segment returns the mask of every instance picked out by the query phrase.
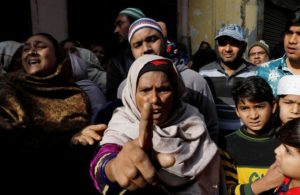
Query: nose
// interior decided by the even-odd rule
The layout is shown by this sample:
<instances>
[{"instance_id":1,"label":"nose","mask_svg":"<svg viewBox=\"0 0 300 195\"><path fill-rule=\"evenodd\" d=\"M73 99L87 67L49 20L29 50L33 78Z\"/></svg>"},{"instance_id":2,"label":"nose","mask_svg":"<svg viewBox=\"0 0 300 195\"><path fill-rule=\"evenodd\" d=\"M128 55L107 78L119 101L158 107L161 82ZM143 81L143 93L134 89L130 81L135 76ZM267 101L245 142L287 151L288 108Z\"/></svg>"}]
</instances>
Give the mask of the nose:
<instances>
[{"instance_id":1,"label":"nose","mask_svg":"<svg viewBox=\"0 0 300 195\"><path fill-rule=\"evenodd\" d=\"M250 111L249 117L252 119L254 119L258 118L259 115L258 114L256 110L251 110L253 111Z\"/></svg>"},{"instance_id":2,"label":"nose","mask_svg":"<svg viewBox=\"0 0 300 195\"><path fill-rule=\"evenodd\" d=\"M280 154L280 150L282 146L282 144L280 145L276 148L275 148L274 152L277 156L278 155Z\"/></svg>"},{"instance_id":3,"label":"nose","mask_svg":"<svg viewBox=\"0 0 300 195\"><path fill-rule=\"evenodd\" d=\"M114 30L114 34L117 34L119 31L119 27L117 25Z\"/></svg>"},{"instance_id":4,"label":"nose","mask_svg":"<svg viewBox=\"0 0 300 195\"><path fill-rule=\"evenodd\" d=\"M143 44L143 48L144 54L151 54L153 50L152 50L151 46L147 44Z\"/></svg>"},{"instance_id":5,"label":"nose","mask_svg":"<svg viewBox=\"0 0 300 195\"><path fill-rule=\"evenodd\" d=\"M293 105L292 112L294 114L299 114L300 112L300 105L296 103Z\"/></svg>"},{"instance_id":6,"label":"nose","mask_svg":"<svg viewBox=\"0 0 300 195\"><path fill-rule=\"evenodd\" d=\"M290 38L289 40L290 41L288 42L293 44L294 42L294 44L297 43L297 34L295 33L293 33Z\"/></svg>"},{"instance_id":7,"label":"nose","mask_svg":"<svg viewBox=\"0 0 300 195\"><path fill-rule=\"evenodd\" d=\"M37 51L35 47L31 47L28 53L34 55L38 54L37 53Z\"/></svg>"},{"instance_id":8,"label":"nose","mask_svg":"<svg viewBox=\"0 0 300 195\"><path fill-rule=\"evenodd\" d=\"M232 48L230 44L228 43L225 47L225 49L227 52L232 51Z\"/></svg>"},{"instance_id":9,"label":"nose","mask_svg":"<svg viewBox=\"0 0 300 195\"><path fill-rule=\"evenodd\" d=\"M155 91L153 91L151 95L150 103L151 102L153 104L157 104L159 101L159 97L157 92Z\"/></svg>"}]
</instances>

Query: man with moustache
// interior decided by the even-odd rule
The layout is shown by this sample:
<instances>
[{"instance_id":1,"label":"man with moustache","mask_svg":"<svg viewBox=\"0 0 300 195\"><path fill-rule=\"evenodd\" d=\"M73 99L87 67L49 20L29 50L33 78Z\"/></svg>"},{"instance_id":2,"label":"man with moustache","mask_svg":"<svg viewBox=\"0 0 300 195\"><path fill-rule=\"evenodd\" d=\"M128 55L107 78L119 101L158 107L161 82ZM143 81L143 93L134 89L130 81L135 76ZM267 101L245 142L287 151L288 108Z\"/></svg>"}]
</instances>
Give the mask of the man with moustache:
<instances>
[{"instance_id":1,"label":"man with moustache","mask_svg":"<svg viewBox=\"0 0 300 195\"><path fill-rule=\"evenodd\" d=\"M216 42L216 50L218 54L218 59L215 61L202 67L199 72L207 81L209 85L215 101L217 109L219 121L219 134L220 138L232 132L240 127L241 123L235 112L235 108L234 103L232 96L231 91L232 86L237 82L241 81L247 77L255 75L255 71L256 69L255 65L249 63L243 58L243 54L248 44L245 41L243 30L239 25L235 24L228 24L221 28L215 38Z\"/></svg>"},{"instance_id":2,"label":"man with moustache","mask_svg":"<svg viewBox=\"0 0 300 195\"><path fill-rule=\"evenodd\" d=\"M267 62L261 65L257 70L257 75L260 76L266 80L272 88L274 96L278 96L276 94L278 82L283 76L288 75L300 75L300 7L297 7L291 15L288 20L285 27L283 39L284 45L285 54L280 58Z\"/></svg>"},{"instance_id":3,"label":"man with moustache","mask_svg":"<svg viewBox=\"0 0 300 195\"><path fill-rule=\"evenodd\" d=\"M203 116L209 133L213 141L217 142L218 138L218 120L214 101L209 87L205 79L200 75L196 72L188 68L186 64L182 63L180 59L172 58L172 61L176 67L182 78L187 91L183 98L184 101L198 108L198 109ZM145 54L153 54L162 56L169 57L169 53L167 52L166 41L163 35L163 32L158 22L150 18L142 18L132 23L129 29L128 36L128 40L131 47L131 50L135 60ZM118 89L118 98L122 98L122 92L126 82L125 79L120 85Z\"/></svg>"},{"instance_id":4,"label":"man with moustache","mask_svg":"<svg viewBox=\"0 0 300 195\"><path fill-rule=\"evenodd\" d=\"M114 33L119 41L118 49L111 58L110 63L107 68L107 90L106 95L108 100L116 100L117 89L119 85L127 76L128 71L130 67L134 60L128 42L128 38L127 40L128 34L129 26L137 19L145 17L144 13L140 9L132 7L128 7L120 11L118 15L115 20L115 26Z\"/></svg>"}]
</instances>

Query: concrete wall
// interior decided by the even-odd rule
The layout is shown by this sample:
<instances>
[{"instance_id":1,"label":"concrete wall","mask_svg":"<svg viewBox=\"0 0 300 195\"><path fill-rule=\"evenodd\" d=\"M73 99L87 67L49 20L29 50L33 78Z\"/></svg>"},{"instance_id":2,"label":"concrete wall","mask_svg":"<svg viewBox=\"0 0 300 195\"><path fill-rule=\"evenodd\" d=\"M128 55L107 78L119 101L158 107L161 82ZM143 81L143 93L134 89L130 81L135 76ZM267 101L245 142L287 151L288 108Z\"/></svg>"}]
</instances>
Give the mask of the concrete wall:
<instances>
[{"instance_id":1,"label":"concrete wall","mask_svg":"<svg viewBox=\"0 0 300 195\"><path fill-rule=\"evenodd\" d=\"M202 40L209 42L213 48L215 44L214 38L217 32L222 26L226 24L235 23L241 25L245 30L247 40L252 43L256 40L257 34L257 16L258 10L257 1L261 0L189 0L189 28L191 40L191 45L192 53L196 52Z\"/></svg>"},{"instance_id":2,"label":"concrete wall","mask_svg":"<svg viewBox=\"0 0 300 195\"><path fill-rule=\"evenodd\" d=\"M59 41L60 41L68 37L68 33L67 12L67 8L66 1L68 0L30 0L31 6L32 28L32 32L35 33L42 32L46 32L52 34Z\"/></svg>"}]
</instances>

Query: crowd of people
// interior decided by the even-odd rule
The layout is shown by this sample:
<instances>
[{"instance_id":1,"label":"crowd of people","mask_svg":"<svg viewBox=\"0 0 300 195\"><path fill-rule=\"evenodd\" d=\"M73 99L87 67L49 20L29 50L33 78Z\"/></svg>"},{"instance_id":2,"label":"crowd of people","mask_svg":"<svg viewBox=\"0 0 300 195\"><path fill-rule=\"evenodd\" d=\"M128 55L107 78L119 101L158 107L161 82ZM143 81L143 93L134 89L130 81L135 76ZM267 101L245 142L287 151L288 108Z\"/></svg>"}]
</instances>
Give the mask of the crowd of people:
<instances>
[{"instance_id":1,"label":"crowd of people","mask_svg":"<svg viewBox=\"0 0 300 195\"><path fill-rule=\"evenodd\" d=\"M96 42L86 49L78 40L68 38L60 42L48 33L42 32L30 36L25 42L7 41L0 42L0 110L1 150L2 158L0 166L2 181L2 190L11 194L42 194L46 193L87 194L195 194L215 195L240 194L244 195L261 194L300 194L300 8L296 8L288 19L284 31L283 42L285 54L281 58L273 59L268 44L263 40L257 40L247 48L247 43L243 28L237 24L226 24L219 29L215 37L215 49L207 41L202 41L196 53L189 57L185 47L168 39L166 21L157 21L148 17L138 8L129 7L120 11L116 18L114 31L119 41L119 48L113 56L108 56L105 45Z\"/></svg>"}]
</instances>

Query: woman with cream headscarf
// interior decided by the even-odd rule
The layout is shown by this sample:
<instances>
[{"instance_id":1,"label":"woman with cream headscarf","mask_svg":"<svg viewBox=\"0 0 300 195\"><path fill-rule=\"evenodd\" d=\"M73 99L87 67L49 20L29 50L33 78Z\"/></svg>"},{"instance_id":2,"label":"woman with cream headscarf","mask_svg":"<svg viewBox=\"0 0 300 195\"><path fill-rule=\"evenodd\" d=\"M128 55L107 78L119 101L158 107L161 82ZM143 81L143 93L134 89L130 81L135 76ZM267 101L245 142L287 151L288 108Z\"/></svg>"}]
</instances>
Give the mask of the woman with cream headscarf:
<instances>
[{"instance_id":1,"label":"woman with cream headscarf","mask_svg":"<svg viewBox=\"0 0 300 195\"><path fill-rule=\"evenodd\" d=\"M203 117L196 108L181 101L185 89L182 81L171 61L161 56L146 54L137 59L130 68L127 81L123 93L122 99L124 106L117 109L111 120L100 144L101 146L91 163L90 173L98 190L105 194L108 190L113 192L124 189L142 194L160 193L169 194L218 194L219 174L219 156L216 146L209 137Z\"/></svg>"}]
</instances>

